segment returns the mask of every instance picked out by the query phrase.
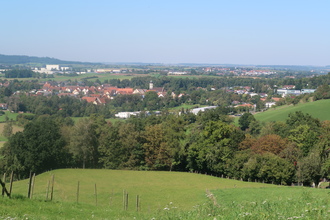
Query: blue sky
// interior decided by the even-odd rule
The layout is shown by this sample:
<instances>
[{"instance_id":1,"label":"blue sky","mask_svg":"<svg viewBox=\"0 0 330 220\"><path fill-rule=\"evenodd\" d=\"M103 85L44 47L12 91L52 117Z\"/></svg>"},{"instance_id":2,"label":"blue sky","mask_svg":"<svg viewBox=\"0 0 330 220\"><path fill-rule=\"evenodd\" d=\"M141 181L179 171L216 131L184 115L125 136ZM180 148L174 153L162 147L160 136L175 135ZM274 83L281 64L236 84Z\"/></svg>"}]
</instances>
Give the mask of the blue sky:
<instances>
[{"instance_id":1,"label":"blue sky","mask_svg":"<svg viewBox=\"0 0 330 220\"><path fill-rule=\"evenodd\" d=\"M16 55L45 56L66 60L100 62L140 62L174 64L179 63L253 64L286 65L330 65L330 19L329 12L330 0L299 1L295 0L198 0L89 0L58 0L54 1L36 0L11 0L0 2L1 11L0 16L0 54Z\"/></svg>"}]
</instances>

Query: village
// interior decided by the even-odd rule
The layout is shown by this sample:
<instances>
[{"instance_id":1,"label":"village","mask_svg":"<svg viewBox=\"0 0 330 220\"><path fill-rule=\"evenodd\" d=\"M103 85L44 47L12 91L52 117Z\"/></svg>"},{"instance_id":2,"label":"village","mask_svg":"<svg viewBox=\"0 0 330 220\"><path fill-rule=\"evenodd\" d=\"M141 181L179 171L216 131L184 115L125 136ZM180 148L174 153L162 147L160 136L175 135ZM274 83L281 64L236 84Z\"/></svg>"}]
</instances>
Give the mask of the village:
<instances>
[{"instance_id":1,"label":"village","mask_svg":"<svg viewBox=\"0 0 330 220\"><path fill-rule=\"evenodd\" d=\"M132 88L128 87L124 88L120 88L108 84L104 84L92 86L87 86L61 85L54 81L48 81L43 84L41 89L35 90L37 89L32 90L27 94L30 96L46 96L55 95L59 97L70 96L95 105L104 105L111 102L116 96L125 95L135 95L139 96L143 99L146 93L151 92L156 93L158 98L164 98L169 96L173 99L177 98L179 99L188 95L186 92L177 94L174 92L168 93L164 87L154 87L153 81L150 81L149 88ZM281 89L277 89L276 92L277 96L269 98L266 93L262 93L250 92L254 89L249 86L239 86L223 88L221 89L227 91L225 92L239 95L243 95L251 97L258 96L264 104L264 108L267 109L274 106L283 98L290 96L294 97L303 94L307 94L315 92L315 89L309 89L295 90L295 85L284 85ZM250 111L256 111L256 104L237 101L232 100L232 107L250 109ZM135 111L131 112L117 112L116 117L123 118L128 118L133 115L138 115L141 111ZM212 105L210 106L197 107L191 110L192 113L197 114L201 111L204 111L211 108L217 107ZM201 87L196 89L207 90ZM211 91L215 91L215 88L211 88Z\"/></svg>"}]
</instances>

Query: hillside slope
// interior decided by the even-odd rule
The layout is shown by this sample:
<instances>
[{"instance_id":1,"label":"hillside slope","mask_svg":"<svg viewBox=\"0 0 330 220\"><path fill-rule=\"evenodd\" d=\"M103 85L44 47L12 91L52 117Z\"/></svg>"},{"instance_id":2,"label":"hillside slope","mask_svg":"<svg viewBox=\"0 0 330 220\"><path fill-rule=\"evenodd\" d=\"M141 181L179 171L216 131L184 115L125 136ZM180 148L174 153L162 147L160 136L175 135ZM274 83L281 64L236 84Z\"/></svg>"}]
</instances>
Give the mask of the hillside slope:
<instances>
[{"instance_id":1,"label":"hillside slope","mask_svg":"<svg viewBox=\"0 0 330 220\"><path fill-rule=\"evenodd\" d=\"M295 105L285 106L278 107L274 109L270 109L264 112L258 113L254 115L256 119L262 122L277 121L285 121L287 118L289 113L297 111L302 111L303 113L307 113L311 115L316 118L320 119L322 121L326 120L330 120L330 115L329 111L330 107L330 99L326 100L320 100L318 101Z\"/></svg>"},{"instance_id":2,"label":"hillside slope","mask_svg":"<svg viewBox=\"0 0 330 220\"><path fill-rule=\"evenodd\" d=\"M39 63L42 64L88 64L96 64L94 63L83 62L73 61L65 61L54 58L46 57L40 57L21 55L6 55L0 54L0 64L10 65L17 64Z\"/></svg>"},{"instance_id":3,"label":"hillside slope","mask_svg":"<svg viewBox=\"0 0 330 220\"><path fill-rule=\"evenodd\" d=\"M130 209L134 209L134 202L136 195L140 196L144 209L149 208L153 210L166 207L170 203L182 209L190 209L195 205L204 203L207 199L205 195L206 189L213 190L213 189L236 188L267 187L272 186L266 184L245 182L214 177L200 174L176 172L144 171L113 170L71 169L62 169L44 173L36 177L36 181L33 198L45 200L46 196L46 190L52 175L55 174L54 197L54 201L69 202L75 202L77 190L78 180L80 185L79 202L87 204L95 204L94 189L96 183L97 193L98 205L108 205L110 200L112 204L120 209L122 206L123 190L129 193L132 202L129 204ZM27 186L28 180L24 180L13 183L13 193L27 196Z\"/></svg>"}]
</instances>

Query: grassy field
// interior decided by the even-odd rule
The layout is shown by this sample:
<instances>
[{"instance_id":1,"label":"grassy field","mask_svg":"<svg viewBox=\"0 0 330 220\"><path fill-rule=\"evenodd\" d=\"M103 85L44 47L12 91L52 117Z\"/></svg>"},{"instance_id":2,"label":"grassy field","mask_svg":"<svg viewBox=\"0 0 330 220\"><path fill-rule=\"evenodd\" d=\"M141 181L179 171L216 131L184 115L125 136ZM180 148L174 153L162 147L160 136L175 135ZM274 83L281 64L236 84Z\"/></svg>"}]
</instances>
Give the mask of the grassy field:
<instances>
[{"instance_id":1,"label":"grassy field","mask_svg":"<svg viewBox=\"0 0 330 220\"><path fill-rule=\"evenodd\" d=\"M96 184L99 195L98 200L99 205L108 205L110 197L112 197L113 205L121 208L123 190L126 190L134 199L137 194L141 197L144 209L150 209L152 210L161 209L171 202L184 210L192 208L194 205L205 202L205 189L229 188L238 187L257 187L270 186L256 183L248 183L231 180L217 178L209 176L188 173L172 172L134 171L103 170L77 169L65 169L63 170L56 170L42 174L36 177L36 185L34 197L40 199L45 199L45 191L48 181L54 173L55 177L55 189L54 196L56 201L67 202L72 202L76 201L76 194L77 182L80 181L80 190L81 194L79 199L81 203L91 204L95 204L94 193L94 184ZM27 190L26 188L27 180L14 183L14 193L22 194L26 194ZM131 208L133 208L133 202Z\"/></svg>"},{"instance_id":2,"label":"grassy field","mask_svg":"<svg viewBox=\"0 0 330 220\"><path fill-rule=\"evenodd\" d=\"M70 80L72 81L76 80L79 81L87 77L92 77L96 76L96 78L92 78L87 80L90 81L94 81L98 78L101 82L107 79L107 80L114 79L118 79L122 80L125 79L129 79L129 80L134 77L137 77L148 76L148 74L128 74L130 73L124 74L102 73L87 73L85 74L84 74L76 76L68 76L62 75L64 76L57 76L56 74L54 78L46 78L42 79L36 78L20 78L18 79L23 81L28 80L38 80L41 82L45 82L50 80L54 80L59 82L64 81Z\"/></svg>"},{"instance_id":3,"label":"grassy field","mask_svg":"<svg viewBox=\"0 0 330 220\"><path fill-rule=\"evenodd\" d=\"M191 173L171 172L137 171L64 169L44 173L36 177L33 200L26 199L28 180L14 182L13 189L13 200L5 197L0 198L0 219L59 219L238 219L242 218L253 219L292 219L296 218L317 219L326 219L330 213L330 203L329 193L324 189L317 189L298 187L288 187L265 184L238 181ZM54 193L53 201L46 200L46 194L48 183L53 175L55 176ZM123 190L129 193L129 203L127 211L123 211ZM136 212L136 195L140 195L140 211ZM78 180L80 185L79 192L79 202L77 203L77 190ZM94 188L96 183L97 190L97 205Z\"/></svg>"},{"instance_id":4,"label":"grassy field","mask_svg":"<svg viewBox=\"0 0 330 220\"><path fill-rule=\"evenodd\" d=\"M92 78L87 80L90 81L94 81L97 79L99 79L101 82L105 80L115 79L119 79L121 80L125 79L129 79L129 80L134 77L143 76L147 76L144 74L119 74L101 73L103 74L97 73L88 73L81 75L72 77L68 76L56 76L54 79L54 80L59 81L74 80L80 80L87 77L91 77L96 76L97 78ZM44 81L48 81L46 80L41 80Z\"/></svg>"},{"instance_id":5,"label":"grassy field","mask_svg":"<svg viewBox=\"0 0 330 220\"><path fill-rule=\"evenodd\" d=\"M270 188L249 188L241 189L243 188L231 189L218 189L213 192L218 204L219 204L218 209L215 210L213 215L224 216L226 217L222 219L239 219L243 218L252 219L301 219L299 218L308 219L329 219L330 215L330 206L329 192L324 189L318 189L298 187L272 187Z\"/></svg>"},{"instance_id":6,"label":"grassy field","mask_svg":"<svg viewBox=\"0 0 330 220\"><path fill-rule=\"evenodd\" d=\"M324 189L314 189L310 188L277 186L266 184L245 182L220 178L198 174L173 172L100 170L65 169L47 172L36 177L33 200L26 199L27 189L27 180L15 182L13 186L13 200L0 196L0 219L6 219L10 217L14 219L138 219L239 219L244 217L248 219L289 219L295 217L310 219L326 219L330 213L328 192ZM48 182L53 174L55 175L54 196L54 201L45 201ZM129 203L127 211L123 211L123 190L129 193ZM137 213L135 203L136 195L140 196L140 209ZM76 202L78 180L80 182L79 203ZM97 187L97 205L94 193L95 183Z\"/></svg>"},{"instance_id":7,"label":"grassy field","mask_svg":"<svg viewBox=\"0 0 330 220\"><path fill-rule=\"evenodd\" d=\"M264 112L260 113L258 113L254 115L256 119L263 122L276 121L284 121L287 119L289 112L302 111L303 113L307 113L311 115L316 118L320 119L322 121L326 120L330 120L330 115L328 109L330 109L330 99L326 100L321 100L314 102L310 102L293 106L294 105L286 106L281 106L274 109L270 109Z\"/></svg>"},{"instance_id":8,"label":"grassy field","mask_svg":"<svg viewBox=\"0 0 330 220\"><path fill-rule=\"evenodd\" d=\"M5 122L6 120L6 116L9 120L13 120L15 121L17 117L18 114L19 116L19 113L13 113L9 111L5 111L5 114L1 115L0 118L0 122Z\"/></svg>"}]
</instances>

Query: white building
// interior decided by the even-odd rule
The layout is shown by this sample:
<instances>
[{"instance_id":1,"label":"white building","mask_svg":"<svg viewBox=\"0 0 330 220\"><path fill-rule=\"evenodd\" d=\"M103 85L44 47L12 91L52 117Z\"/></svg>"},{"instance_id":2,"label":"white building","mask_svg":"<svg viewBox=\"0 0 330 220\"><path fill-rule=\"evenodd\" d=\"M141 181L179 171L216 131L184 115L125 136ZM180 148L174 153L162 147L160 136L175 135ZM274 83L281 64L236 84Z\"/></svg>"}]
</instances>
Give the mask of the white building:
<instances>
[{"instance_id":1,"label":"white building","mask_svg":"<svg viewBox=\"0 0 330 220\"><path fill-rule=\"evenodd\" d=\"M189 73L186 72L168 72L168 75L185 75Z\"/></svg>"},{"instance_id":2,"label":"white building","mask_svg":"<svg viewBox=\"0 0 330 220\"><path fill-rule=\"evenodd\" d=\"M301 94L301 91L299 90L292 90L282 89L278 89L277 92L277 94L282 95L282 97L286 97L288 95L296 95L296 96Z\"/></svg>"},{"instance_id":3,"label":"white building","mask_svg":"<svg viewBox=\"0 0 330 220\"><path fill-rule=\"evenodd\" d=\"M46 65L46 69L51 71L52 70L60 70L60 66L58 65Z\"/></svg>"},{"instance_id":4,"label":"white building","mask_svg":"<svg viewBox=\"0 0 330 220\"><path fill-rule=\"evenodd\" d=\"M61 71L66 71L70 70L70 67L60 67Z\"/></svg>"},{"instance_id":5,"label":"white building","mask_svg":"<svg viewBox=\"0 0 330 220\"><path fill-rule=\"evenodd\" d=\"M196 115L200 112L203 112L207 110L217 108L217 106L208 106L206 107L196 108L191 110L191 114L192 113Z\"/></svg>"},{"instance_id":6,"label":"white building","mask_svg":"<svg viewBox=\"0 0 330 220\"><path fill-rule=\"evenodd\" d=\"M266 102L265 105L266 108L271 108L271 107L276 105L276 102Z\"/></svg>"},{"instance_id":7,"label":"white building","mask_svg":"<svg viewBox=\"0 0 330 220\"><path fill-rule=\"evenodd\" d=\"M115 117L126 119L131 117L132 116L136 116L140 114L140 112L118 112L118 114L115 114Z\"/></svg>"}]
</instances>

